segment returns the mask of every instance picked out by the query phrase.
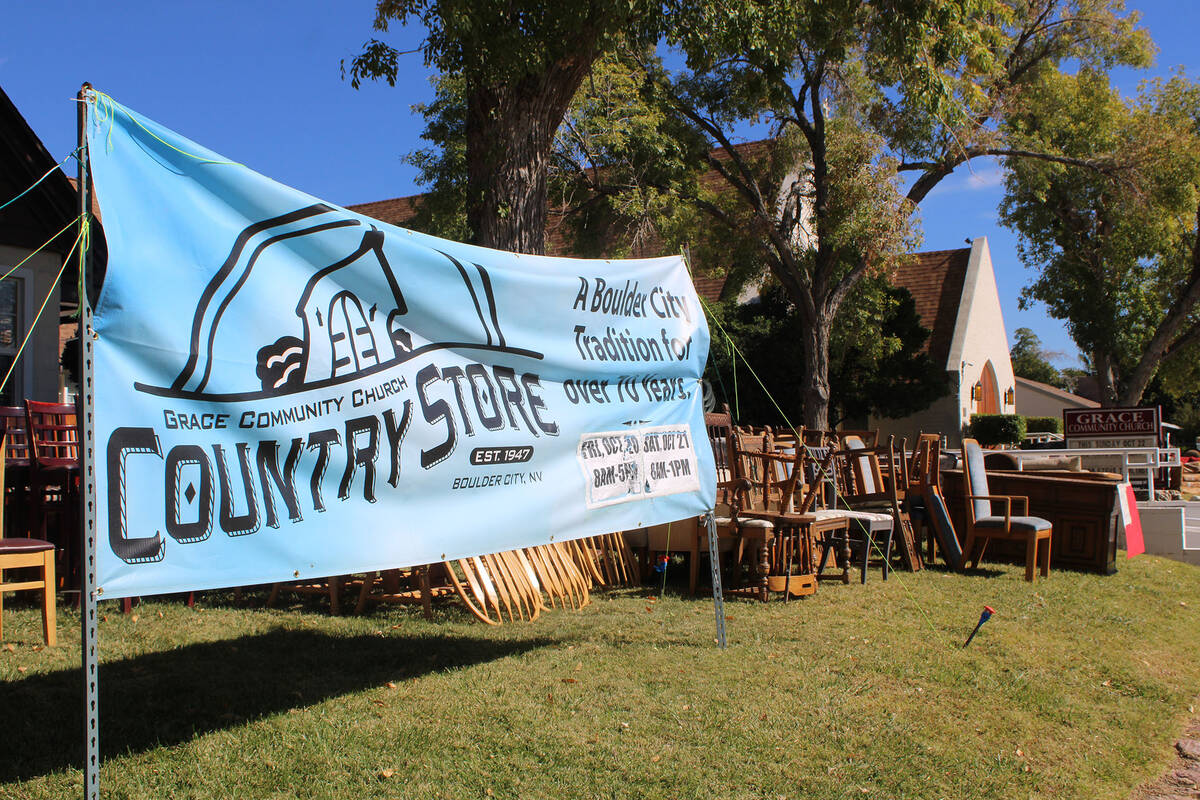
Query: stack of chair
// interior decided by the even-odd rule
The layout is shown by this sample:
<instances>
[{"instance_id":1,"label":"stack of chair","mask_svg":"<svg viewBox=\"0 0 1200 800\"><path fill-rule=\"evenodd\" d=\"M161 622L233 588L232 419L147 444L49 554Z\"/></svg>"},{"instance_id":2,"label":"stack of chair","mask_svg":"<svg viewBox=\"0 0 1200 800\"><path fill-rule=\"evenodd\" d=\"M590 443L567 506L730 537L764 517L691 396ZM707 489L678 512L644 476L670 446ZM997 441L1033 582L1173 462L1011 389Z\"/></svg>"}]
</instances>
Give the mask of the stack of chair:
<instances>
[{"instance_id":1,"label":"stack of chair","mask_svg":"<svg viewBox=\"0 0 1200 800\"><path fill-rule=\"evenodd\" d=\"M908 510L917 528L924 530L926 543L925 563L933 563L939 552L951 569L959 569L963 562L963 553L941 491L940 476L941 441L939 435L920 433L911 457L902 467L907 490Z\"/></svg>"},{"instance_id":2,"label":"stack of chair","mask_svg":"<svg viewBox=\"0 0 1200 800\"><path fill-rule=\"evenodd\" d=\"M881 561L883 578L887 579L891 564L893 545L898 543L901 562L910 571L920 570L922 565L906 503L906 487L903 477L903 466L897 462L894 437L889 436L885 444L868 445L861 434L849 433L841 436L841 448L837 451L835 475L837 480L836 502L845 507L852 522L850 530L861 553L861 580L865 582L869 561L873 555ZM872 435L867 440L878 441L878 436Z\"/></svg>"},{"instance_id":3,"label":"stack of chair","mask_svg":"<svg viewBox=\"0 0 1200 800\"><path fill-rule=\"evenodd\" d=\"M810 595L817 590L818 572L814 556L819 543L824 546L845 531L847 524L845 515L816 508L823 484L819 469L816 481L807 482L811 457L802 431L776 437L770 429L740 429L736 430L738 476L742 481L739 514L739 544L736 562L740 564L745 544L752 541L758 550L756 595L765 602L772 591L783 591L786 597Z\"/></svg>"},{"instance_id":4,"label":"stack of chair","mask_svg":"<svg viewBox=\"0 0 1200 800\"><path fill-rule=\"evenodd\" d=\"M555 607L579 609L590 603L589 579L579 567L568 543L553 543L442 563L455 590L472 615L485 623L495 625L508 621L538 619L542 610Z\"/></svg>"}]
</instances>

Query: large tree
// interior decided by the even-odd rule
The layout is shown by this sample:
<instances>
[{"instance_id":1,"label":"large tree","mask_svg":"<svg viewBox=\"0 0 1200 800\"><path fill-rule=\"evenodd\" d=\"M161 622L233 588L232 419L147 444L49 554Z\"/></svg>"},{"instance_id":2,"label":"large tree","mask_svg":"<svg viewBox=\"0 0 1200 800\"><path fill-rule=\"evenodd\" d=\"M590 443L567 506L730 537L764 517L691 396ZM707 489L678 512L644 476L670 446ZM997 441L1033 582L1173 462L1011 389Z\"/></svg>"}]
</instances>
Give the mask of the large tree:
<instances>
[{"instance_id":1,"label":"large tree","mask_svg":"<svg viewBox=\"0 0 1200 800\"><path fill-rule=\"evenodd\" d=\"M1107 161L1112 167L1100 170L1047 161L1011 161L1001 218L1020 234L1020 256L1038 275L1024 293L1023 302L1041 301L1054 317L1066 320L1072 337L1094 367L1104 404L1137 405L1159 368L1167 369L1166 379L1183 374L1195 379L1196 345L1200 338L1200 246L1200 86L1181 77L1145 85L1136 99L1122 99L1102 73L1084 69L1076 75L1060 75L1039 85L1021 112L1010 116L1007 126L1010 139L1065 156Z\"/></svg>"},{"instance_id":2,"label":"large tree","mask_svg":"<svg viewBox=\"0 0 1200 800\"><path fill-rule=\"evenodd\" d=\"M657 34L660 4L637 0L576 0L566 3L544 0L378 0L374 28L385 33L393 22L423 24L427 31L423 47L426 63L436 68L445 81L460 81L461 115L466 227L476 244L525 253L543 253L546 215L546 167L555 133L570 101L595 60L619 34L627 40L653 40ZM393 86L399 75L401 53L380 39L371 39L350 63L351 83L357 88L364 79L383 79Z\"/></svg>"},{"instance_id":3,"label":"large tree","mask_svg":"<svg viewBox=\"0 0 1200 800\"><path fill-rule=\"evenodd\" d=\"M1043 347L1040 338L1031 328L1021 327L1014 331L1014 342L1010 349L1010 358L1013 372L1015 376L1037 381L1062 388L1067 388L1060 372L1050 361L1051 354L1047 353Z\"/></svg>"},{"instance_id":4,"label":"large tree","mask_svg":"<svg viewBox=\"0 0 1200 800\"><path fill-rule=\"evenodd\" d=\"M1045 157L1044 153L1008 145L997 123L1020 104L1022 96L1069 58L1104 68L1116 62L1144 64L1149 46L1117 0L762 0L718 5L680 4L672 7L670 39L686 57L686 69L669 70L650 57L642 65L671 121L662 131L720 181L676 180L671 193L754 247L758 262L786 292L797 317L795 335L804 356L800 398L806 427L828 428L830 401L830 343L837 313L856 285L872 272L888 272L914 244L915 208L937 183L972 157L990 155ZM755 122L771 134L766 142L739 146L739 134Z\"/></svg>"},{"instance_id":5,"label":"large tree","mask_svg":"<svg viewBox=\"0 0 1200 800\"><path fill-rule=\"evenodd\" d=\"M922 349L931 332L921 325L911 293L877 278L865 280L854 288L852 308L842 314L831 343L830 382L834 390L830 410L831 424L865 420L869 416L899 418L921 410L949 391L947 371ZM715 336L706 375L724 401L737 411L739 418L772 424L795 424L788 411L776 404L800 391L803 375L803 355L794 344L794 330L798 322L795 306L777 284L766 289L754 303L739 304L732 298L708 309L728 337Z\"/></svg>"}]
</instances>

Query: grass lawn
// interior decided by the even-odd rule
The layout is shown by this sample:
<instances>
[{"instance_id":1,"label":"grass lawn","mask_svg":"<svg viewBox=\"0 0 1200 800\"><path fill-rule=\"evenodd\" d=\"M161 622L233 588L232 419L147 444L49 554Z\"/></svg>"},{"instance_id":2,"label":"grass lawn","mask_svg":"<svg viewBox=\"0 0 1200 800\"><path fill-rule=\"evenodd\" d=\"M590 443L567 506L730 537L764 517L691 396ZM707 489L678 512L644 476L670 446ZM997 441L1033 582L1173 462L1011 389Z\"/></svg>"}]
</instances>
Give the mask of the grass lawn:
<instances>
[{"instance_id":1,"label":"grass lawn","mask_svg":"<svg viewBox=\"0 0 1200 800\"><path fill-rule=\"evenodd\" d=\"M106 797L371 798L691 798L1127 798L1134 786L1157 776L1173 758L1171 744L1200 698L1200 568L1141 556L1110 577L1057 571L1045 583L1025 584L1021 567L1004 565L964 576L937 570L897 575L885 584L873 569L866 585L823 584L815 597L788 603L727 602L729 649L715 648L712 602L681 597L677 589L598 593L582 612L554 610L535 623L487 628L449 604L427 622L416 607L382 607L362 617L331 618L316 604L269 610L254 602L239 608L223 593L203 595L193 610L178 601L146 602L126 617L110 601L101 605L102 788ZM0 798L59 798L80 796L83 722L76 613L61 612L59 648L41 650L38 612L9 600L0 655ZM985 603L997 610L969 648L960 648Z\"/></svg>"}]
</instances>

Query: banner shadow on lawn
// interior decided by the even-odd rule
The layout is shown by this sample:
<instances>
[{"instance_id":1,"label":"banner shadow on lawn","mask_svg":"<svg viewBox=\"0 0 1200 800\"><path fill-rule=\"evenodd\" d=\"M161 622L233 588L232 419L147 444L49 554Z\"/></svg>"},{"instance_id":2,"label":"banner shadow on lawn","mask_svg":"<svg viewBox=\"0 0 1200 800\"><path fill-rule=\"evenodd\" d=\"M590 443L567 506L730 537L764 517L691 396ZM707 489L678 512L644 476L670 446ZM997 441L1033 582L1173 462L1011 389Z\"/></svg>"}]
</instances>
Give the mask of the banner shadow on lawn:
<instances>
[{"instance_id":1,"label":"banner shadow on lawn","mask_svg":"<svg viewBox=\"0 0 1200 800\"><path fill-rule=\"evenodd\" d=\"M331 698L448 669L484 663L553 644L552 639L536 638L508 641L462 636L333 636L314 631L279 630L265 634L194 645L105 664L100 667L100 739L104 759L182 743L202 735ZM31 677L2 687L4 723L0 727L0 782L25 780L65 768L83 768L83 689L80 671L72 669Z\"/></svg>"}]
</instances>

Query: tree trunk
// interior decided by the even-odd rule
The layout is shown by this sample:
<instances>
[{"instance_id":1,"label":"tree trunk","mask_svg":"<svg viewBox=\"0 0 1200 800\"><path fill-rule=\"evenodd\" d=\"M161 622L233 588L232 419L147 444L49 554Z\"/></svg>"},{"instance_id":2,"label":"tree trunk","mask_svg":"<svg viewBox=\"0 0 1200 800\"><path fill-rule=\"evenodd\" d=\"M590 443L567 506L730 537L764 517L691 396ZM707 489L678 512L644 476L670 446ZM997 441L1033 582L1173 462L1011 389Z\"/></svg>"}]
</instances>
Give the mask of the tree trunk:
<instances>
[{"instance_id":1,"label":"tree trunk","mask_svg":"<svg viewBox=\"0 0 1200 800\"><path fill-rule=\"evenodd\" d=\"M803 418L803 424L806 429L824 431L829 429L828 421L829 417L830 393L828 378L829 372L829 353L832 325L832 315L827 316L818 309L815 318L810 322L805 322L804 337Z\"/></svg>"},{"instance_id":2,"label":"tree trunk","mask_svg":"<svg viewBox=\"0 0 1200 800\"><path fill-rule=\"evenodd\" d=\"M1197 235L1193 237L1191 268L1187 284L1168 309L1130 376L1120 399L1122 405L1135 406L1139 403L1145 390L1180 331L1184 328L1192 311L1200 301L1200 241L1195 237L1200 237L1200 207L1196 215Z\"/></svg>"},{"instance_id":3,"label":"tree trunk","mask_svg":"<svg viewBox=\"0 0 1200 800\"><path fill-rule=\"evenodd\" d=\"M504 85L468 86L466 127L467 195L466 217L476 244L490 248L530 254L544 254L547 192L547 166L555 134L569 104L596 55L583 46L577 55L548 67L547 71Z\"/></svg>"},{"instance_id":4,"label":"tree trunk","mask_svg":"<svg viewBox=\"0 0 1200 800\"><path fill-rule=\"evenodd\" d=\"M1108 353L1096 352L1093 357L1100 396L1100 402L1102 406L1108 407L1117 406L1117 395L1113 361Z\"/></svg>"}]
</instances>

